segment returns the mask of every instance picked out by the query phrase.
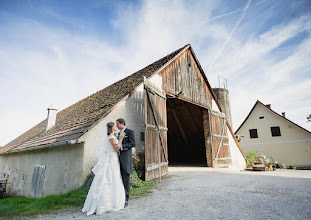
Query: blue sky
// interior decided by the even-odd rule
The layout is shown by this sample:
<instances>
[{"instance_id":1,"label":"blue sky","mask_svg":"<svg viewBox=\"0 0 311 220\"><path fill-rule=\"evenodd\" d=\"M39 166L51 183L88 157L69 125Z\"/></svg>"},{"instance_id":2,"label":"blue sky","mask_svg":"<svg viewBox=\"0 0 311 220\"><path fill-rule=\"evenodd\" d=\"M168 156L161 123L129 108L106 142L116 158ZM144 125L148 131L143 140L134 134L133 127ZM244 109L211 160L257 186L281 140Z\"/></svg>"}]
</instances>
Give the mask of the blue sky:
<instances>
[{"instance_id":1,"label":"blue sky","mask_svg":"<svg viewBox=\"0 0 311 220\"><path fill-rule=\"evenodd\" d=\"M307 123L306 117L311 111L311 2L307 0L281 0L173 1L106 1L102 0L84 1L42 1L9 1L0 0L0 123L0 146L5 144L43 120L47 114L47 107L52 104L61 110L116 81L138 70L190 42L212 86L218 86L218 75L227 79L230 95L234 131L241 124L257 99L266 104L272 104L272 109L279 113L285 112L288 118L305 128L311 131L311 123Z\"/></svg>"}]
</instances>

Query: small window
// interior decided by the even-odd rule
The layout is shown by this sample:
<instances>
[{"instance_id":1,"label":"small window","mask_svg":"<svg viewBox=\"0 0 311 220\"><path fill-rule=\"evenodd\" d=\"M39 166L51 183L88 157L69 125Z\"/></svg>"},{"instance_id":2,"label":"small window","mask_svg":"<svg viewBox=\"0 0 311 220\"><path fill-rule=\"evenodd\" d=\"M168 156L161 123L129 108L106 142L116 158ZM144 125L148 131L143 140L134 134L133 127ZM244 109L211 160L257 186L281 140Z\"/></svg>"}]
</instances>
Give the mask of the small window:
<instances>
[{"instance_id":1,"label":"small window","mask_svg":"<svg viewBox=\"0 0 311 220\"><path fill-rule=\"evenodd\" d=\"M250 138L258 138L258 136L257 129L251 129L249 130L250 136Z\"/></svg>"},{"instance_id":2,"label":"small window","mask_svg":"<svg viewBox=\"0 0 311 220\"><path fill-rule=\"evenodd\" d=\"M258 117L260 120L264 120L265 118L265 116L260 116Z\"/></svg>"},{"instance_id":3,"label":"small window","mask_svg":"<svg viewBox=\"0 0 311 220\"><path fill-rule=\"evenodd\" d=\"M280 129L279 125L278 127L271 127L271 133L273 137L276 136L281 136Z\"/></svg>"},{"instance_id":4,"label":"small window","mask_svg":"<svg viewBox=\"0 0 311 220\"><path fill-rule=\"evenodd\" d=\"M25 183L27 178L27 173L24 173L22 178L22 182Z\"/></svg>"}]
</instances>

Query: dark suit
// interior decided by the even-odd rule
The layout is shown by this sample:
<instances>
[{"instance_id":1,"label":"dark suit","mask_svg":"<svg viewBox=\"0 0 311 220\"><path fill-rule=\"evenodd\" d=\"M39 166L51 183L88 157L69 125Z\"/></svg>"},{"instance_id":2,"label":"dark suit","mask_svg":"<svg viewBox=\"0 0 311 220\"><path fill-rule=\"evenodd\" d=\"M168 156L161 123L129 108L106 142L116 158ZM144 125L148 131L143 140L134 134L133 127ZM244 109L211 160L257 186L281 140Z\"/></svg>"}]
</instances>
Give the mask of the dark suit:
<instances>
[{"instance_id":1,"label":"dark suit","mask_svg":"<svg viewBox=\"0 0 311 220\"><path fill-rule=\"evenodd\" d=\"M126 200L130 199L129 198L130 188L130 174L133 174L133 170L132 151L132 147L135 147L135 135L133 130L126 128L124 132L125 132L126 136L124 138L122 142L122 149L124 150L120 150L120 166L122 178L125 189L126 196Z\"/></svg>"}]
</instances>

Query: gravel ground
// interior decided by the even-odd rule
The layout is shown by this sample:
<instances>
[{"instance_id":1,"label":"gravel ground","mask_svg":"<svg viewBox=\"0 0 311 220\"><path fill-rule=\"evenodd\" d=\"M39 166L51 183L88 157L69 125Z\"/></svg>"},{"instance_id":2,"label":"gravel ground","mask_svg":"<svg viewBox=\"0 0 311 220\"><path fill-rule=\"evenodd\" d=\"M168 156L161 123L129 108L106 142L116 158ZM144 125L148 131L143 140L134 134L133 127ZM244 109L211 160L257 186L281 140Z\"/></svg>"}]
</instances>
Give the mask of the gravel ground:
<instances>
[{"instance_id":1,"label":"gravel ground","mask_svg":"<svg viewBox=\"0 0 311 220\"><path fill-rule=\"evenodd\" d=\"M129 201L129 206L124 209L117 212L108 213L98 216L95 215L87 216L78 210L69 211L57 214L40 215L35 218L43 219L80 219L84 218L89 219L125 219L129 220L146 219L254 219L311 219L311 170L281 170L265 172L236 171L225 169L214 169L203 167L169 167L169 174L162 178L162 183L159 182L153 193L145 197Z\"/></svg>"}]
</instances>

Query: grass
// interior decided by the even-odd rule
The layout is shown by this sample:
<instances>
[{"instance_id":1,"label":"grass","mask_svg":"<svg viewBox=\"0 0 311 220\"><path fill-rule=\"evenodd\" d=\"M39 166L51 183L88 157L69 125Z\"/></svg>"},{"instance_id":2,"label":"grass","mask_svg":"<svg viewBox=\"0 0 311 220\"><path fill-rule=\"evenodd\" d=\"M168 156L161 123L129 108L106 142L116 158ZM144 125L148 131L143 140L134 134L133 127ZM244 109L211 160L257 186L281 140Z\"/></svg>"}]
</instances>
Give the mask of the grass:
<instances>
[{"instance_id":1,"label":"grass","mask_svg":"<svg viewBox=\"0 0 311 220\"><path fill-rule=\"evenodd\" d=\"M87 179L84 185L80 188L67 193L66 194L52 195L41 198L12 197L0 199L0 218L8 219L14 217L31 216L35 215L42 214L52 213L56 211L63 211L74 208L82 208L94 176L90 175ZM132 180L134 183L130 191L130 199L135 199L145 195L152 192L153 187L157 184L154 182L146 182L136 178L134 172Z\"/></svg>"}]
</instances>

